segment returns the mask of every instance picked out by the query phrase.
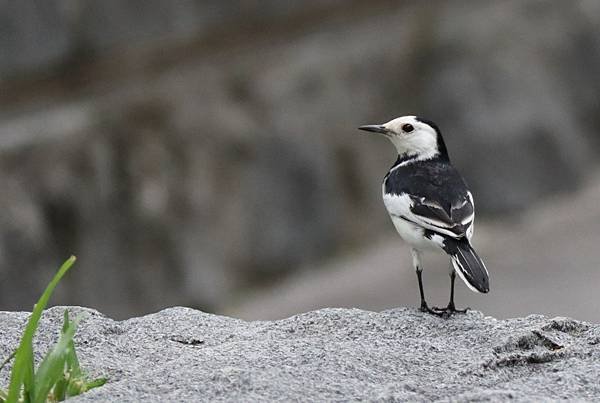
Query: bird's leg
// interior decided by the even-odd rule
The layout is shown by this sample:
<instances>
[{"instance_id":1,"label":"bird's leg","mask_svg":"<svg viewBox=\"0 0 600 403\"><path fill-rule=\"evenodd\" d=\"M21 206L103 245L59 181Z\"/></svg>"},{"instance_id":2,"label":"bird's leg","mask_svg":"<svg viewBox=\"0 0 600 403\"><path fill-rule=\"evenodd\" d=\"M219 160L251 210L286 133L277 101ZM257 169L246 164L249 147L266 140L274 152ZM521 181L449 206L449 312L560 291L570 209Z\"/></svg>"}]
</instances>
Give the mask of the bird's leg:
<instances>
[{"instance_id":1,"label":"bird's leg","mask_svg":"<svg viewBox=\"0 0 600 403\"><path fill-rule=\"evenodd\" d=\"M442 314L428 307L428 306L425 300L423 284L422 277L422 267L420 261L420 254L416 249L412 249L411 251L413 259L413 265L415 269L417 275L419 286L420 295L421 301L420 310L423 312L427 312L438 316L442 316Z\"/></svg>"},{"instance_id":2,"label":"bird's leg","mask_svg":"<svg viewBox=\"0 0 600 403\"><path fill-rule=\"evenodd\" d=\"M447 307L443 308L433 307L432 309L436 311L436 312L440 312L443 316L449 316L455 313L466 313L469 308L462 309L460 310L456 309L454 301L454 289L455 283L456 273L451 263L450 268L451 289L450 292L450 300Z\"/></svg>"},{"instance_id":3,"label":"bird's leg","mask_svg":"<svg viewBox=\"0 0 600 403\"><path fill-rule=\"evenodd\" d=\"M463 309L456 309L454 301L454 286L455 282L456 274L455 270L452 270L450 275L451 279L451 289L450 300L447 309L454 313L465 313L471 308L467 307Z\"/></svg>"},{"instance_id":4,"label":"bird's leg","mask_svg":"<svg viewBox=\"0 0 600 403\"><path fill-rule=\"evenodd\" d=\"M422 269L417 267L416 272L417 276L419 285L419 289L420 293L421 303L420 307L421 311L426 311L428 310L428 306L425 300L424 293L424 291L422 281Z\"/></svg>"}]
</instances>

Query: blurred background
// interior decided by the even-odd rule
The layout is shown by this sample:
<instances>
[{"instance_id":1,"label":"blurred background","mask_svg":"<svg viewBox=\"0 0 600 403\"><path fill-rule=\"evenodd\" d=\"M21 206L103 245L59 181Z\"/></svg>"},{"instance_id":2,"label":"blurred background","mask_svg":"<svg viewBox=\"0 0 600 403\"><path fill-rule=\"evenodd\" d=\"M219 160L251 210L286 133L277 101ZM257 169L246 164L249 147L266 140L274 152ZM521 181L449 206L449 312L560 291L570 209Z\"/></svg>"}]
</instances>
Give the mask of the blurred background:
<instances>
[{"instance_id":1,"label":"blurred background","mask_svg":"<svg viewBox=\"0 0 600 403\"><path fill-rule=\"evenodd\" d=\"M324 306L349 306L375 310L418 305L418 289L408 249L394 231L381 200L381 180L397 156L383 138L360 135L358 125L382 123L400 115L417 114L436 121L444 133L452 159L474 191L478 215L474 243L490 270L492 291L486 296L473 294L460 282L456 301L500 318L539 312L600 322L600 135L600 2L593 0L565 1L370 1L314 0L296 1L0 0L0 310L28 310L61 262L74 253L79 262L59 288L54 303L91 306L114 318L124 318L179 304L247 319L273 319ZM424 274L426 293L431 304L446 305L448 297L447 259L427 255Z\"/></svg>"}]
</instances>

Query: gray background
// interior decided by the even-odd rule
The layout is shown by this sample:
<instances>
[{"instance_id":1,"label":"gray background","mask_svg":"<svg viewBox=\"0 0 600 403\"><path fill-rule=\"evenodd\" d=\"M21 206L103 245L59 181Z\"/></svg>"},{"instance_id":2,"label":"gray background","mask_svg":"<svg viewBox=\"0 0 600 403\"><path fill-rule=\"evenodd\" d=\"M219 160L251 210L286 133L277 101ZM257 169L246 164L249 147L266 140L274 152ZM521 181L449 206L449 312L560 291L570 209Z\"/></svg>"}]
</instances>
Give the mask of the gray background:
<instances>
[{"instance_id":1,"label":"gray background","mask_svg":"<svg viewBox=\"0 0 600 403\"><path fill-rule=\"evenodd\" d=\"M538 312L598 321L600 242L599 136L600 2L586 1L278 1L27 1L5 0L0 5L0 310L28 310L60 262L75 253L80 261L58 290L54 302L90 306L118 318L155 311L165 306L184 305L250 319L276 318L322 306L349 306L376 309L418 304L418 294L407 248L395 234L380 200L380 180L395 158L393 150L383 139L360 136L355 127L416 113L440 124L453 160L474 190L478 214L475 245L491 270L491 294L479 297L459 284L458 302L501 317ZM426 257L425 287L433 304L447 303L447 262L441 257Z\"/></svg>"}]
</instances>

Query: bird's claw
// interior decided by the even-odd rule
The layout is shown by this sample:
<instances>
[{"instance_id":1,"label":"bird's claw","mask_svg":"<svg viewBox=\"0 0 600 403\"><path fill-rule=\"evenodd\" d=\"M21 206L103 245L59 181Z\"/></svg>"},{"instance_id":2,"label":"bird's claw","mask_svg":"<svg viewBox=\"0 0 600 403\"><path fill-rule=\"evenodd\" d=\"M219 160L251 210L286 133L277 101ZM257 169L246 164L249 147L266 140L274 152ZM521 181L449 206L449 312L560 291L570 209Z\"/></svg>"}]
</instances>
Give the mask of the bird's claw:
<instances>
[{"instance_id":1,"label":"bird's claw","mask_svg":"<svg viewBox=\"0 0 600 403\"><path fill-rule=\"evenodd\" d=\"M450 304L446 307L441 308L437 307L432 307L431 310L435 311L435 314L444 318L448 318L454 314L466 314L469 309L470 311L470 308L468 307L464 309L455 309L457 308L453 305L455 304Z\"/></svg>"},{"instance_id":2,"label":"bird's claw","mask_svg":"<svg viewBox=\"0 0 600 403\"><path fill-rule=\"evenodd\" d=\"M420 307L420 311L423 312L427 313L440 317L444 317L444 313L442 312L437 311L436 308L429 308L429 307L426 303L422 302Z\"/></svg>"}]
</instances>

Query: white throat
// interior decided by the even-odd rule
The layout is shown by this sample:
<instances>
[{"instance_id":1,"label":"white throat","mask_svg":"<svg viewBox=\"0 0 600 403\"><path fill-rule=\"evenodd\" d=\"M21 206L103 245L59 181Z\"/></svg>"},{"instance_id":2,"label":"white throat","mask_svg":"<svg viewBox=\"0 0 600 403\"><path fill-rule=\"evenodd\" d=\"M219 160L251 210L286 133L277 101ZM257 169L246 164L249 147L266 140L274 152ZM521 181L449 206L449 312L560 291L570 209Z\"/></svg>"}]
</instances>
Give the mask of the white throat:
<instances>
[{"instance_id":1,"label":"white throat","mask_svg":"<svg viewBox=\"0 0 600 403\"><path fill-rule=\"evenodd\" d=\"M426 136L421 135L417 136L409 136L401 138L393 136L389 139L394 145L399 155L408 157L412 161L418 161L431 159L440 154L437 145L437 138L433 136Z\"/></svg>"}]
</instances>

